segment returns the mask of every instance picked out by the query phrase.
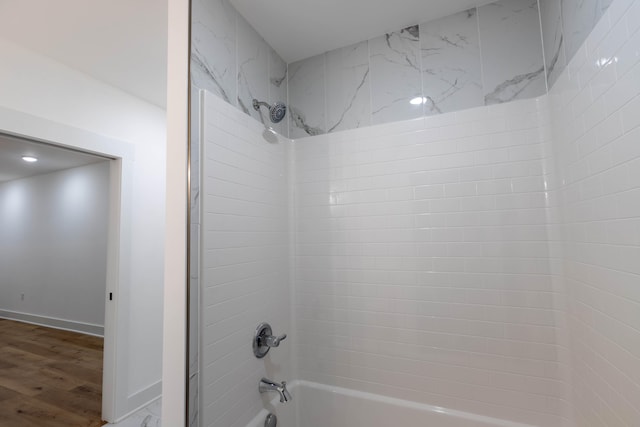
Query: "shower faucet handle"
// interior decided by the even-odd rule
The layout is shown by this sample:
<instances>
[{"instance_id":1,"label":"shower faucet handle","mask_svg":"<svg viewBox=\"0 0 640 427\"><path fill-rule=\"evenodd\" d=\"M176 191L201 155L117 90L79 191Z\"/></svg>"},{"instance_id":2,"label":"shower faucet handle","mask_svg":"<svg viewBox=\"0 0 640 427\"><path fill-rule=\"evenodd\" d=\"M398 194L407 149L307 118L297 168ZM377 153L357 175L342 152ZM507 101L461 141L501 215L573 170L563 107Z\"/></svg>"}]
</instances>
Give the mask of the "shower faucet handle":
<instances>
[{"instance_id":1,"label":"shower faucet handle","mask_svg":"<svg viewBox=\"0 0 640 427\"><path fill-rule=\"evenodd\" d=\"M286 334L278 336L273 336L271 327L268 323L264 322L259 324L254 334L253 341L253 349L254 355L258 358L263 358L268 353L271 348L279 346L281 342L287 338Z\"/></svg>"},{"instance_id":2,"label":"shower faucet handle","mask_svg":"<svg viewBox=\"0 0 640 427\"><path fill-rule=\"evenodd\" d=\"M284 334L278 337L274 336L265 336L261 338L263 343L267 346L270 347L277 347L281 344L279 343L285 339L286 339L287 336L288 335Z\"/></svg>"}]
</instances>

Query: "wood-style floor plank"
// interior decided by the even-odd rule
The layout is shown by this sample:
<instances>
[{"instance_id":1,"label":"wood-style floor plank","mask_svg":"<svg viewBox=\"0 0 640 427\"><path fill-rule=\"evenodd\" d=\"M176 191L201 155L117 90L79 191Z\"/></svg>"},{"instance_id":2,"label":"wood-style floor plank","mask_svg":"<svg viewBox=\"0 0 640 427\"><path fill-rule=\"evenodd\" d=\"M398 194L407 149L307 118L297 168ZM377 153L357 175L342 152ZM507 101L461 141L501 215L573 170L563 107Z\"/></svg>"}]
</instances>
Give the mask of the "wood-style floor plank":
<instances>
[{"instance_id":1,"label":"wood-style floor plank","mask_svg":"<svg viewBox=\"0 0 640 427\"><path fill-rule=\"evenodd\" d=\"M102 338L8 320L0 318L0 427L99 427L105 423L101 421L103 344Z\"/></svg>"}]
</instances>

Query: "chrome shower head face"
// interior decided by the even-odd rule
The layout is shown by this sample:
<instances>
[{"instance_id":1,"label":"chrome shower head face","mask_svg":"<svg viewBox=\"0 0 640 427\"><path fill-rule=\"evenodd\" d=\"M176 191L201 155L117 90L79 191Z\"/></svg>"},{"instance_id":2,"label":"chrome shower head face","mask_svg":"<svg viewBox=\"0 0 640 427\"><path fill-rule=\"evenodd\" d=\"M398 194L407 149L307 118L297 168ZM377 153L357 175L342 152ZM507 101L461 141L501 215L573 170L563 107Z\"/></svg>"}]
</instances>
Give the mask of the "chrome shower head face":
<instances>
[{"instance_id":1,"label":"chrome shower head face","mask_svg":"<svg viewBox=\"0 0 640 427\"><path fill-rule=\"evenodd\" d=\"M280 101L276 102L273 106L267 103L262 101L258 101L257 99L253 99L253 107L256 111L260 111L260 107L263 106L267 107L269 110L269 118L272 123L278 123L282 121L286 114L287 107L284 103Z\"/></svg>"},{"instance_id":2,"label":"chrome shower head face","mask_svg":"<svg viewBox=\"0 0 640 427\"><path fill-rule=\"evenodd\" d=\"M277 102L269 108L269 113L270 119L272 123L278 123L282 121L286 114L286 109L287 109L286 105L282 102Z\"/></svg>"}]
</instances>

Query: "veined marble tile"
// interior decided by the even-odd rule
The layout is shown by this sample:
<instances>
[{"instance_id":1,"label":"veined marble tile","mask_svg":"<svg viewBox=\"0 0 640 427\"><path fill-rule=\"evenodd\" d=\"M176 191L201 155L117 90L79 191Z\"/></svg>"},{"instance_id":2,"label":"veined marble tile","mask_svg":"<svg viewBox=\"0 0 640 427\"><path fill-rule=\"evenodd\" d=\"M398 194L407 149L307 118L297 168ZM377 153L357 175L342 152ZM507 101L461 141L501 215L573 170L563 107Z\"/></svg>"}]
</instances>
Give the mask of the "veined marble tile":
<instances>
[{"instance_id":1,"label":"veined marble tile","mask_svg":"<svg viewBox=\"0 0 640 427\"><path fill-rule=\"evenodd\" d=\"M238 29L237 33L238 43L238 70L237 74L238 86L237 106L242 111L260 121L261 121L260 113L252 107L253 98L266 102L268 101L269 91L268 85L269 77L269 56L271 48L245 19L238 14ZM267 121L266 112L263 106L263 115Z\"/></svg>"},{"instance_id":2,"label":"veined marble tile","mask_svg":"<svg viewBox=\"0 0 640 427\"><path fill-rule=\"evenodd\" d=\"M304 60L289 64L288 69L289 111L289 136L291 139L326 133L325 106L325 55L321 54Z\"/></svg>"},{"instance_id":3,"label":"veined marble tile","mask_svg":"<svg viewBox=\"0 0 640 427\"><path fill-rule=\"evenodd\" d=\"M372 123L377 124L410 119L420 117L424 112L421 104L416 105L409 103L411 99L422 97L422 86L420 70L420 48L419 27L416 25L369 40L369 44L371 75L371 95Z\"/></svg>"},{"instance_id":4,"label":"veined marble tile","mask_svg":"<svg viewBox=\"0 0 640 427\"><path fill-rule=\"evenodd\" d=\"M236 17L237 13L227 0L194 0L192 14L191 78L193 84L199 88L208 90L216 94L228 102L235 105L236 91Z\"/></svg>"},{"instance_id":5,"label":"veined marble tile","mask_svg":"<svg viewBox=\"0 0 640 427\"><path fill-rule=\"evenodd\" d=\"M423 95L426 99L425 104L425 114L429 115L466 109L483 105L482 77L477 16L477 10L473 8L444 18L429 22L420 25L420 32L422 63Z\"/></svg>"},{"instance_id":6,"label":"veined marble tile","mask_svg":"<svg viewBox=\"0 0 640 427\"><path fill-rule=\"evenodd\" d=\"M287 104L288 102L287 91L287 65L283 59L272 49L270 49L269 60L269 89L268 102L273 105L276 101L281 101ZM284 119L279 124L271 124L278 133L284 136L288 136L288 126L289 110Z\"/></svg>"},{"instance_id":7,"label":"veined marble tile","mask_svg":"<svg viewBox=\"0 0 640 427\"><path fill-rule=\"evenodd\" d=\"M557 0L540 0L540 11L542 27L543 43L548 86L550 89L566 66L565 44L562 20L562 11L561 2Z\"/></svg>"},{"instance_id":8,"label":"veined marble tile","mask_svg":"<svg viewBox=\"0 0 640 427\"><path fill-rule=\"evenodd\" d=\"M606 11L612 2L612 0L560 0L561 4L563 25L566 48L566 57L570 61Z\"/></svg>"},{"instance_id":9,"label":"veined marble tile","mask_svg":"<svg viewBox=\"0 0 640 427\"><path fill-rule=\"evenodd\" d=\"M546 92L541 35L537 0L502 0L478 8L479 27L482 44L483 85L485 104L487 105L540 96Z\"/></svg>"},{"instance_id":10,"label":"veined marble tile","mask_svg":"<svg viewBox=\"0 0 640 427\"><path fill-rule=\"evenodd\" d=\"M363 127L371 124L371 94L369 76L369 61L368 42L364 41L353 45L331 51L326 53L326 94L327 132Z\"/></svg>"}]
</instances>

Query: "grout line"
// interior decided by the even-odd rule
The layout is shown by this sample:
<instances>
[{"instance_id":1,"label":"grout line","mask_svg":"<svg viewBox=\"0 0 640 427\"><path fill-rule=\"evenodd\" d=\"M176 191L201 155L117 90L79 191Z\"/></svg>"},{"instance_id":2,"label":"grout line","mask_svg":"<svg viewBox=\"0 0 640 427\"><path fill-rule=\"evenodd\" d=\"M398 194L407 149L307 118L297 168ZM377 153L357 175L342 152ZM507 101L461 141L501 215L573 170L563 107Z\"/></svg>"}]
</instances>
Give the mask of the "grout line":
<instances>
[{"instance_id":1,"label":"grout line","mask_svg":"<svg viewBox=\"0 0 640 427\"><path fill-rule=\"evenodd\" d=\"M544 37L542 23L542 16L540 0L537 0L538 16L539 20L540 36L542 55L544 73L545 85L545 93L548 94L549 90L547 63L545 51Z\"/></svg>"}]
</instances>

